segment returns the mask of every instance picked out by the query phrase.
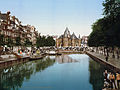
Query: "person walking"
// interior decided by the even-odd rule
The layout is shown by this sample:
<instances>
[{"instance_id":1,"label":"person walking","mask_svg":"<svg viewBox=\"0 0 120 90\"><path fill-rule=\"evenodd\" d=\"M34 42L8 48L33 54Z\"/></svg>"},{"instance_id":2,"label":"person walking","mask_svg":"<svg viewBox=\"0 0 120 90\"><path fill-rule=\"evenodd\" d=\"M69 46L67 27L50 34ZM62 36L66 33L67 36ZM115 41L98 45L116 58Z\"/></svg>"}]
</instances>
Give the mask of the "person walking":
<instances>
[{"instance_id":1,"label":"person walking","mask_svg":"<svg viewBox=\"0 0 120 90\"><path fill-rule=\"evenodd\" d=\"M112 89L114 84L115 90L116 88L115 79L115 75L113 74L111 74L111 78L110 76L112 83Z\"/></svg>"},{"instance_id":2,"label":"person walking","mask_svg":"<svg viewBox=\"0 0 120 90\"><path fill-rule=\"evenodd\" d=\"M118 89L120 89L120 85L119 87L120 83L120 74L118 73L116 73L116 75L117 85Z\"/></svg>"}]
</instances>

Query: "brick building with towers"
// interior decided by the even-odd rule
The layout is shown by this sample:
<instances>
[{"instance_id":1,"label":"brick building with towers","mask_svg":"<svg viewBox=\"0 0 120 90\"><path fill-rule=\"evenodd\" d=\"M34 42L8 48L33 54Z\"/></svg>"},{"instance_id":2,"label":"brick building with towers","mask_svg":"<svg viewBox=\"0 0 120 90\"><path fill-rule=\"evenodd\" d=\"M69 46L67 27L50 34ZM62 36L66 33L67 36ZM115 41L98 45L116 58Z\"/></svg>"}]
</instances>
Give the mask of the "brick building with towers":
<instances>
[{"instance_id":1,"label":"brick building with towers","mask_svg":"<svg viewBox=\"0 0 120 90\"><path fill-rule=\"evenodd\" d=\"M71 35L69 30L66 26L66 28L63 35L62 35L58 38L56 40L56 47L77 47L81 46L81 43L80 34L78 38L76 36L74 33L74 31L72 35Z\"/></svg>"}]
</instances>

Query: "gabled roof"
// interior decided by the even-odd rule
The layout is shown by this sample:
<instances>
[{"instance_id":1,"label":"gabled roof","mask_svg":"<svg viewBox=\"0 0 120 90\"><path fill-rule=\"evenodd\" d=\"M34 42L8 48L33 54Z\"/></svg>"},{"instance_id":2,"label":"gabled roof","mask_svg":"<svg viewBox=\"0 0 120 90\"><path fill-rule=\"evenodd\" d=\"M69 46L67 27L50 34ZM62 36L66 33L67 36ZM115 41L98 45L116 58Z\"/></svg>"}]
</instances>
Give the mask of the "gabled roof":
<instances>
[{"instance_id":1,"label":"gabled roof","mask_svg":"<svg viewBox=\"0 0 120 90\"><path fill-rule=\"evenodd\" d=\"M70 32L67 26L64 33L64 37L70 37Z\"/></svg>"},{"instance_id":2,"label":"gabled roof","mask_svg":"<svg viewBox=\"0 0 120 90\"><path fill-rule=\"evenodd\" d=\"M68 38L75 39L80 39L80 35L79 34L79 38L77 38L74 32L72 33L74 34L70 35L70 32L67 26L66 28L63 35L62 35L57 39Z\"/></svg>"}]
</instances>

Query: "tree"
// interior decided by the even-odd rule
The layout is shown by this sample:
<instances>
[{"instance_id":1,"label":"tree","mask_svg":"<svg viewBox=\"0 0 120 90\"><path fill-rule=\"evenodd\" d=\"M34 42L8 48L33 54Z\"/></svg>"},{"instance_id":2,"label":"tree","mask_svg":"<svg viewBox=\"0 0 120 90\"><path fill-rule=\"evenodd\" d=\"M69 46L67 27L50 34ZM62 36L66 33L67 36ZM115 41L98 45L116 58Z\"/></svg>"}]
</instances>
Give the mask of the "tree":
<instances>
[{"instance_id":1,"label":"tree","mask_svg":"<svg viewBox=\"0 0 120 90\"><path fill-rule=\"evenodd\" d=\"M92 28L93 30L89 37L90 42L89 40L88 43L90 45L92 43L91 40L95 40L93 41L99 44L100 47L101 45L101 44L105 46L110 47L119 46L119 41L118 43L120 32L119 33L120 25L119 27L120 19L120 1L114 0L105 0L105 2L103 4L104 8L104 12L102 13L106 16L104 18L100 19L96 22L93 24ZM96 38L93 38L94 37ZM103 38L100 38L101 37Z\"/></svg>"},{"instance_id":2,"label":"tree","mask_svg":"<svg viewBox=\"0 0 120 90\"><path fill-rule=\"evenodd\" d=\"M27 37L24 44L26 46L31 46L32 45L32 41L31 43L30 41Z\"/></svg>"},{"instance_id":3,"label":"tree","mask_svg":"<svg viewBox=\"0 0 120 90\"><path fill-rule=\"evenodd\" d=\"M112 16L113 18L117 18L120 14L120 0L105 0L105 2L103 2L104 9L102 10L104 10L103 15L108 16Z\"/></svg>"},{"instance_id":4,"label":"tree","mask_svg":"<svg viewBox=\"0 0 120 90\"><path fill-rule=\"evenodd\" d=\"M5 43L4 39L4 35L0 35L0 46L4 46Z\"/></svg>"},{"instance_id":5,"label":"tree","mask_svg":"<svg viewBox=\"0 0 120 90\"><path fill-rule=\"evenodd\" d=\"M14 45L13 41L9 36L7 39L7 45L8 47L12 47Z\"/></svg>"},{"instance_id":6,"label":"tree","mask_svg":"<svg viewBox=\"0 0 120 90\"><path fill-rule=\"evenodd\" d=\"M21 46L21 38L20 37L16 37L16 46Z\"/></svg>"},{"instance_id":7,"label":"tree","mask_svg":"<svg viewBox=\"0 0 120 90\"><path fill-rule=\"evenodd\" d=\"M46 39L46 43L47 41L46 46L55 46L55 41L52 36L48 36Z\"/></svg>"},{"instance_id":8,"label":"tree","mask_svg":"<svg viewBox=\"0 0 120 90\"><path fill-rule=\"evenodd\" d=\"M36 45L37 47L41 47L45 46L45 42L46 44L45 39L47 37L43 36L41 37L40 35L37 39Z\"/></svg>"},{"instance_id":9,"label":"tree","mask_svg":"<svg viewBox=\"0 0 120 90\"><path fill-rule=\"evenodd\" d=\"M54 46L55 44L55 39L54 41L53 37L49 36L46 38L46 36L39 36L37 39L36 45L37 47L50 46Z\"/></svg>"},{"instance_id":10,"label":"tree","mask_svg":"<svg viewBox=\"0 0 120 90\"><path fill-rule=\"evenodd\" d=\"M10 38L12 37L8 37L7 40L7 46L9 47L13 50L14 43L12 39ZM13 48L11 48L11 47L12 47Z\"/></svg>"},{"instance_id":11,"label":"tree","mask_svg":"<svg viewBox=\"0 0 120 90\"><path fill-rule=\"evenodd\" d=\"M93 24L92 28L93 30L89 36L88 43L89 46L101 46L101 45L107 48L110 47L112 47L113 51L113 57L114 55L114 48L115 46L120 47L120 41L119 43L120 39L120 1L118 0L105 0L104 4L103 2L104 10L103 8L104 12L103 13L104 17L101 19L100 19Z\"/></svg>"},{"instance_id":12,"label":"tree","mask_svg":"<svg viewBox=\"0 0 120 90\"><path fill-rule=\"evenodd\" d=\"M112 45L113 53L113 58L114 56L114 48L115 46L120 47L119 41L120 39L119 34L120 36L120 30L119 32L120 26L119 27L120 21L120 0L105 0L105 2L103 4L104 8L104 12L103 13L105 16L106 17L110 19L112 24L109 26L109 30L108 34L109 36L111 32L112 36L112 41L113 41Z\"/></svg>"},{"instance_id":13,"label":"tree","mask_svg":"<svg viewBox=\"0 0 120 90\"><path fill-rule=\"evenodd\" d=\"M4 46L5 42L4 41L4 35L1 35L0 33L0 56L2 52L2 50L1 46Z\"/></svg>"},{"instance_id":14,"label":"tree","mask_svg":"<svg viewBox=\"0 0 120 90\"><path fill-rule=\"evenodd\" d=\"M106 19L104 18L102 18L98 20L92 25L92 28L93 30L89 36L88 41L88 45L92 47L97 47L102 46L106 47L104 49L104 51L107 46L108 48L108 42L106 42L108 38L107 39L105 34L106 30L105 28L106 24Z\"/></svg>"}]
</instances>

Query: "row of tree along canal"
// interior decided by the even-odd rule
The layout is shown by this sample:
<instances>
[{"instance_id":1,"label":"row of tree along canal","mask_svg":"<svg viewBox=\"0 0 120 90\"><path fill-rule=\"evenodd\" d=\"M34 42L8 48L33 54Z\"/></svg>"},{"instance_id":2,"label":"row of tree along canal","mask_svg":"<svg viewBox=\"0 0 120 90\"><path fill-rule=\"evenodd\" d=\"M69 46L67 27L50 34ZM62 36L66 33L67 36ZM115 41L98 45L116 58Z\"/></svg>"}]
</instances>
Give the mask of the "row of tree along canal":
<instances>
[{"instance_id":1,"label":"row of tree along canal","mask_svg":"<svg viewBox=\"0 0 120 90\"><path fill-rule=\"evenodd\" d=\"M118 0L105 0L105 2L103 2L103 8L104 6L103 13L104 17L97 20L92 26L92 30L93 30L89 36L88 43L89 46L92 47L101 47L101 46L105 48L107 52L107 56L108 56L108 52L109 52L108 48L112 48L113 54L113 58L114 56L114 48L117 47L118 49L117 53L119 54L120 50L119 51L120 45L120 41L119 43L120 39L120 1Z\"/></svg>"}]
</instances>

